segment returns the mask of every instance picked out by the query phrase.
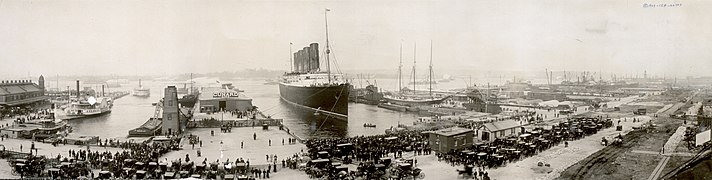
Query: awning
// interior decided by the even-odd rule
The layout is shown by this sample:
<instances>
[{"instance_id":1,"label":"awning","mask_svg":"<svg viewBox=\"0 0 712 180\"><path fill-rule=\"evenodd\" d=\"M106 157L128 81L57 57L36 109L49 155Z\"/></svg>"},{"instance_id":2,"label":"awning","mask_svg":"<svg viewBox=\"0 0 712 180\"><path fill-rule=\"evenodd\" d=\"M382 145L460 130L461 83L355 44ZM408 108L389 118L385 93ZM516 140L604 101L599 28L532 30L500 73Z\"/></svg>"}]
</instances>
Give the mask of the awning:
<instances>
[{"instance_id":1,"label":"awning","mask_svg":"<svg viewBox=\"0 0 712 180\"><path fill-rule=\"evenodd\" d=\"M39 96L41 97L37 97L29 98L21 100L9 102L0 102L0 105L7 106L17 106L25 104L27 104L35 102L49 99L49 97L45 96Z\"/></svg>"}]
</instances>

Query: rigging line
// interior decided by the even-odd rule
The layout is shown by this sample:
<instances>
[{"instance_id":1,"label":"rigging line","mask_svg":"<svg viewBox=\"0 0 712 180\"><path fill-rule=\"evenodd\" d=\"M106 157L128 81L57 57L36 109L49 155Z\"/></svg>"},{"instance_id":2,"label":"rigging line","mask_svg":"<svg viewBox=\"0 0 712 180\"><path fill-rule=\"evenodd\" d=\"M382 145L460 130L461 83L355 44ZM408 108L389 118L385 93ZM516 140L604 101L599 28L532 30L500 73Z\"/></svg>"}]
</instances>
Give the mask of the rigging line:
<instances>
[{"instance_id":1,"label":"rigging line","mask_svg":"<svg viewBox=\"0 0 712 180\"><path fill-rule=\"evenodd\" d=\"M340 99L344 89L345 89L346 86L345 85L343 86L342 87L338 97L337 98L336 102L332 105L331 111L333 111L334 110L336 105ZM327 114L327 116L319 127L318 129L317 127L317 132L322 127L328 118L330 118L331 115L329 114Z\"/></svg>"},{"instance_id":2,"label":"rigging line","mask_svg":"<svg viewBox=\"0 0 712 180\"><path fill-rule=\"evenodd\" d=\"M262 112L266 112L273 109L279 105L274 105L265 109L261 110Z\"/></svg>"},{"instance_id":3,"label":"rigging line","mask_svg":"<svg viewBox=\"0 0 712 180\"><path fill-rule=\"evenodd\" d=\"M333 42L330 45L330 54L333 54L334 64L336 69L338 73L342 74L342 72L340 68L340 66L337 59L335 54Z\"/></svg>"}]
</instances>

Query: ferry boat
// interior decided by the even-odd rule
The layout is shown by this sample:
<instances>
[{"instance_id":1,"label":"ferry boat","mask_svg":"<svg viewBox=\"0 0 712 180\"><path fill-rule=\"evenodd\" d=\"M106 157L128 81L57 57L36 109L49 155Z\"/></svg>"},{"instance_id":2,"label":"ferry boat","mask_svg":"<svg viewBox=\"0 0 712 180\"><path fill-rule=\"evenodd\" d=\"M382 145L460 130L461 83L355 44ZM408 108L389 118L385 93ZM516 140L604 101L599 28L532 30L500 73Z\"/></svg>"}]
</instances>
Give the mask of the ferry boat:
<instances>
[{"instance_id":1,"label":"ferry boat","mask_svg":"<svg viewBox=\"0 0 712 180\"><path fill-rule=\"evenodd\" d=\"M140 78L139 81L139 87L134 89L133 94L133 96L142 97L150 97L150 90L151 89L142 87L141 80Z\"/></svg>"},{"instance_id":2,"label":"ferry boat","mask_svg":"<svg viewBox=\"0 0 712 180\"><path fill-rule=\"evenodd\" d=\"M67 117L72 118L91 116L99 115L111 112L111 108L113 107L113 100L108 97L99 97L98 99L90 96L89 98L83 99L75 100L69 104L65 107L64 112Z\"/></svg>"},{"instance_id":3,"label":"ferry boat","mask_svg":"<svg viewBox=\"0 0 712 180\"><path fill-rule=\"evenodd\" d=\"M329 60L330 50L328 35L328 25L326 28L326 47L324 51L326 59L326 72L320 70L319 47L318 43L312 43L308 46L294 53L292 62L294 66L293 72L285 73L281 78L279 84L280 98L285 101L298 107L311 111L318 115L326 115L341 120L348 121L348 99L350 90L349 83L342 73L331 73ZM325 10L325 21L327 21L326 16L329 9Z\"/></svg>"}]
</instances>

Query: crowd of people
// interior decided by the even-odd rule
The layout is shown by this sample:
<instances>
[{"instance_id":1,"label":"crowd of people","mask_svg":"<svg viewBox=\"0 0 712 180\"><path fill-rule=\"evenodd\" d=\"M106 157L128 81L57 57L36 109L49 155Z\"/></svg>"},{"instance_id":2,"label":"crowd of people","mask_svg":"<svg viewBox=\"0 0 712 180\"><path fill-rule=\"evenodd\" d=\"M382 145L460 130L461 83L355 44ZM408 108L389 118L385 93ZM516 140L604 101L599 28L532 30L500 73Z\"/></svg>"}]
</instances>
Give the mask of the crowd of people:
<instances>
[{"instance_id":1,"label":"crowd of people","mask_svg":"<svg viewBox=\"0 0 712 180\"><path fill-rule=\"evenodd\" d=\"M158 158L164 154L169 152L177 147L180 139L176 137L167 142L145 143L120 142L111 140L107 140L103 143L99 142L99 146L116 147L124 149L123 151L113 153L108 151L101 151L100 148L95 150L88 149L69 150L68 155L64 156L59 154L55 157L49 157L30 155L29 159L38 159L47 160L52 167L58 167L56 174L52 174L54 171L50 169L45 169L45 166L33 166L28 168L33 169L37 169L41 172L45 172L49 173L47 176L69 178L77 178L81 176L89 176L91 172L90 169L99 169L113 173L115 177L130 177L125 170L127 160L134 162L158 162ZM41 173L36 175L42 177Z\"/></svg>"},{"instance_id":2,"label":"crowd of people","mask_svg":"<svg viewBox=\"0 0 712 180\"><path fill-rule=\"evenodd\" d=\"M312 166L317 168L311 168L306 171L310 176L317 178L327 176L330 178L348 177L348 175L357 176L376 173L379 168L366 168L366 166L378 164L382 164L382 158L391 156L396 157L402 157L404 152L412 152L416 155L423 155L428 154L432 151L426 140L426 136L422 134L423 130L417 131L401 131L386 135L362 136L347 138L311 139L304 142L308 149L307 155L311 159L328 159L331 157L341 160L344 164L355 163L359 164L359 171L355 172L343 171L336 169L328 164L324 166L318 163L312 163Z\"/></svg>"},{"instance_id":3,"label":"crowd of people","mask_svg":"<svg viewBox=\"0 0 712 180\"><path fill-rule=\"evenodd\" d=\"M24 123L31 120L44 119L53 119L54 117L52 114L50 109L31 110L22 108L13 108L9 110L8 109L2 110L0 110L0 120L8 118L13 120L13 122L18 123Z\"/></svg>"}]
</instances>

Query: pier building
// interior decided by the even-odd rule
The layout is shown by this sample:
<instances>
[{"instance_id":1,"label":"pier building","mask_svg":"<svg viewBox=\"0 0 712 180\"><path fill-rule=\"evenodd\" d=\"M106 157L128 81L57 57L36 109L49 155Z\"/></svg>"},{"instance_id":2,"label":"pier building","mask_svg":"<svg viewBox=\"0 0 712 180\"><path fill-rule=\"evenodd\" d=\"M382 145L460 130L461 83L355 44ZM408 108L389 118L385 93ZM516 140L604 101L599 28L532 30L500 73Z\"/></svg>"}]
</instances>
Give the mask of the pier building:
<instances>
[{"instance_id":1,"label":"pier building","mask_svg":"<svg viewBox=\"0 0 712 180\"><path fill-rule=\"evenodd\" d=\"M49 98L45 95L44 77L40 76L37 84L29 80L4 80L0 81L0 108L5 108L5 109L14 107L35 106L40 105L46 103Z\"/></svg>"}]
</instances>

